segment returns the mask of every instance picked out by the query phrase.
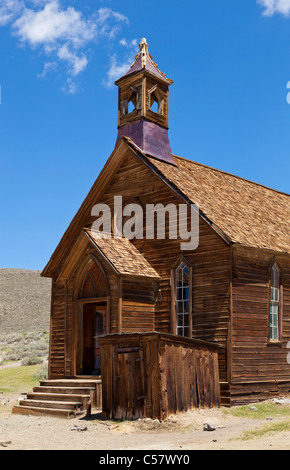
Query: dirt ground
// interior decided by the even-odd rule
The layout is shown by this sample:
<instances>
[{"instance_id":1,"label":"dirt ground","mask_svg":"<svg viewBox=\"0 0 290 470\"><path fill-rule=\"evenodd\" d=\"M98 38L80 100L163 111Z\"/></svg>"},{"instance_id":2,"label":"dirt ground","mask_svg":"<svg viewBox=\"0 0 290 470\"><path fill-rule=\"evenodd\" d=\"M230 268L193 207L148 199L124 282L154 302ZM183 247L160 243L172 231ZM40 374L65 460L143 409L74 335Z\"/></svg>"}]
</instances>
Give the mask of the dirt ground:
<instances>
[{"instance_id":1,"label":"dirt ground","mask_svg":"<svg viewBox=\"0 0 290 470\"><path fill-rule=\"evenodd\" d=\"M13 450L120 450L146 450L150 451L175 450L183 451L188 450L290 450L290 432L284 432L244 441L240 439L243 431L252 430L266 425L269 421L263 420L247 419L235 417L225 413L223 409L205 410L198 410L171 416L163 423L146 419L127 422L102 421L100 414L94 414L89 418L79 418L65 419L61 418L14 415L10 411L13 397L5 408L3 404L0 410L0 450L6 451ZM203 431L203 425L208 422L212 423L216 427L216 431ZM280 418L273 418L272 424Z\"/></svg>"}]
</instances>

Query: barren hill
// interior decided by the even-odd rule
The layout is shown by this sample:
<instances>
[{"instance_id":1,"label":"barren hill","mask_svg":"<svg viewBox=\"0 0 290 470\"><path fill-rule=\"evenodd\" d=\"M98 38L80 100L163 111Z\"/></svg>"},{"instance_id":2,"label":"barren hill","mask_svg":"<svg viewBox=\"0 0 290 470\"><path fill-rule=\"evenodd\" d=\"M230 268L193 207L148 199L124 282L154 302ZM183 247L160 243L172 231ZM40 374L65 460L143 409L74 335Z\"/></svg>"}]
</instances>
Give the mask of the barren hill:
<instances>
[{"instance_id":1,"label":"barren hill","mask_svg":"<svg viewBox=\"0 0 290 470\"><path fill-rule=\"evenodd\" d=\"M32 271L21 269L0 269L0 336L7 333L13 333L39 331L49 331L51 280L40 277L40 271Z\"/></svg>"}]
</instances>

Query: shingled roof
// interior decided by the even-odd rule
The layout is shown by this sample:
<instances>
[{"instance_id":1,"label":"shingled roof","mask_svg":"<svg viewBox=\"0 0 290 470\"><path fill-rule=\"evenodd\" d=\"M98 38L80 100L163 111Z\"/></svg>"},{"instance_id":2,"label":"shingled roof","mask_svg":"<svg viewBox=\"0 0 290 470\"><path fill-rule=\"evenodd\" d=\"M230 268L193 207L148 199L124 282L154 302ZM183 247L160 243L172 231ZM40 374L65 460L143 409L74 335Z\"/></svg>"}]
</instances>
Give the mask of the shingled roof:
<instances>
[{"instance_id":1,"label":"shingled roof","mask_svg":"<svg viewBox=\"0 0 290 470\"><path fill-rule=\"evenodd\" d=\"M132 275L140 277L153 278L159 278L158 274L155 270L138 250L131 241L126 238L115 238L111 235L109 238L101 237L95 232L89 228L85 228L84 231L97 248L100 253L118 274L127 275Z\"/></svg>"},{"instance_id":2,"label":"shingled roof","mask_svg":"<svg viewBox=\"0 0 290 470\"><path fill-rule=\"evenodd\" d=\"M179 157L174 155L175 167L149 157L145 157L155 169L172 185L193 203L199 206L201 212L223 232L233 243L286 253L290 253L290 202L289 195L219 170Z\"/></svg>"}]
</instances>

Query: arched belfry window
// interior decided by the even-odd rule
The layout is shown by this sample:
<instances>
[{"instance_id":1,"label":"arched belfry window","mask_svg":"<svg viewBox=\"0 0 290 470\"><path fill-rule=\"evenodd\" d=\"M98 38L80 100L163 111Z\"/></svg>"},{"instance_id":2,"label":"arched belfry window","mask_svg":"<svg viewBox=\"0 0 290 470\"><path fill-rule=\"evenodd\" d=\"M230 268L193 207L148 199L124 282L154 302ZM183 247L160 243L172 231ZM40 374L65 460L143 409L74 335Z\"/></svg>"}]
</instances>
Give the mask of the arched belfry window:
<instances>
[{"instance_id":1,"label":"arched belfry window","mask_svg":"<svg viewBox=\"0 0 290 470\"><path fill-rule=\"evenodd\" d=\"M271 268L270 285L270 301L269 324L269 341L279 341L280 339L281 312L281 277L280 270L276 263L274 263Z\"/></svg>"},{"instance_id":2,"label":"arched belfry window","mask_svg":"<svg viewBox=\"0 0 290 470\"><path fill-rule=\"evenodd\" d=\"M182 256L175 265L172 270L172 314L171 323L172 321L171 329L172 333L184 337L192 337L192 266Z\"/></svg>"}]
</instances>

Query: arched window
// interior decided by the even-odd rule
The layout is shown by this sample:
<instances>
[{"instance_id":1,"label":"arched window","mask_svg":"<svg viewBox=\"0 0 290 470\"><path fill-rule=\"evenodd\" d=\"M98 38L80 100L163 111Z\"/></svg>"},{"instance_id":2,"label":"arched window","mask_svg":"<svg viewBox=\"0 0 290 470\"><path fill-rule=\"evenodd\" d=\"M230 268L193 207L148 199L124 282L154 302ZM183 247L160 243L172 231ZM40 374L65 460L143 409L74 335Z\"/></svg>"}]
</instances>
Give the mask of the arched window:
<instances>
[{"instance_id":1,"label":"arched window","mask_svg":"<svg viewBox=\"0 0 290 470\"><path fill-rule=\"evenodd\" d=\"M276 263L271 268L270 295L270 305L269 328L269 341L279 341L280 337L280 313L281 307L280 309L281 302L280 304L281 299L280 286L280 272L278 267Z\"/></svg>"},{"instance_id":2,"label":"arched window","mask_svg":"<svg viewBox=\"0 0 290 470\"><path fill-rule=\"evenodd\" d=\"M174 268L174 284L172 287L172 332L177 335L185 337L192 337L192 271L191 266L183 257Z\"/></svg>"}]
</instances>

